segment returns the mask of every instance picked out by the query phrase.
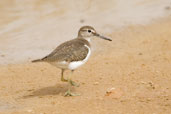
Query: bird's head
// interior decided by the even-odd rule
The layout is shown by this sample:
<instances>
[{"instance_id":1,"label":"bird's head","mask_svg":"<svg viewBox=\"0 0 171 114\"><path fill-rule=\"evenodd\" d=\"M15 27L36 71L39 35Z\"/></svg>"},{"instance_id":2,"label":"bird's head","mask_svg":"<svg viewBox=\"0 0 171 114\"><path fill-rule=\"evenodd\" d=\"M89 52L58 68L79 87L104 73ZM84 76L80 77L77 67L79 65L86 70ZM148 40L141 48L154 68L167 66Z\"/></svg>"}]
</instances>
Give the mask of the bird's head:
<instances>
[{"instance_id":1,"label":"bird's head","mask_svg":"<svg viewBox=\"0 0 171 114\"><path fill-rule=\"evenodd\" d=\"M83 38L87 40L91 40L89 39L92 38L94 36L101 38L105 40L112 41L112 40L97 33L95 29L93 27L89 26L85 26L81 27L78 33L78 37Z\"/></svg>"}]
</instances>

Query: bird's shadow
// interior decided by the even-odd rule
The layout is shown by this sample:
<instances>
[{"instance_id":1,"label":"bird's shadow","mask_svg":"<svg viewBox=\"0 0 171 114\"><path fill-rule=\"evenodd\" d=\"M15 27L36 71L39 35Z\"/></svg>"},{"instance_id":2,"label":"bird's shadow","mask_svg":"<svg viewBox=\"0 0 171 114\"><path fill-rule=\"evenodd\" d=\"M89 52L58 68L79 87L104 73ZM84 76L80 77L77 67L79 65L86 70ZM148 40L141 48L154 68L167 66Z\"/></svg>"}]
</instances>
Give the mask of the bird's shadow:
<instances>
[{"instance_id":1,"label":"bird's shadow","mask_svg":"<svg viewBox=\"0 0 171 114\"><path fill-rule=\"evenodd\" d=\"M48 95L57 95L62 94L62 95L67 91L69 86L66 84L56 84L58 85L46 87L36 90L29 94L22 97L22 98L27 99L25 98L39 97L45 96ZM71 88L71 91L74 91L74 88Z\"/></svg>"}]
</instances>

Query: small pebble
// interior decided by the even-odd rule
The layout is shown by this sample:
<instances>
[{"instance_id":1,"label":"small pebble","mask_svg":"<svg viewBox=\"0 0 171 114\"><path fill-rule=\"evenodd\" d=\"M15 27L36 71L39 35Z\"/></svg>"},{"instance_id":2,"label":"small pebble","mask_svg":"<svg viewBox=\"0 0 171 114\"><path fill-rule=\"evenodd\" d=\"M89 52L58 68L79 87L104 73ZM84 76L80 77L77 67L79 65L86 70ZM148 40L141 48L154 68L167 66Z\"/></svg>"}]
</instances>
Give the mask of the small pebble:
<instances>
[{"instance_id":1,"label":"small pebble","mask_svg":"<svg viewBox=\"0 0 171 114\"><path fill-rule=\"evenodd\" d=\"M2 54L1 57L5 57L6 56Z\"/></svg>"},{"instance_id":2,"label":"small pebble","mask_svg":"<svg viewBox=\"0 0 171 114\"><path fill-rule=\"evenodd\" d=\"M171 8L170 6L166 6L165 8L166 10L170 10Z\"/></svg>"},{"instance_id":3,"label":"small pebble","mask_svg":"<svg viewBox=\"0 0 171 114\"><path fill-rule=\"evenodd\" d=\"M99 82L95 82L94 85L99 85Z\"/></svg>"},{"instance_id":4,"label":"small pebble","mask_svg":"<svg viewBox=\"0 0 171 114\"><path fill-rule=\"evenodd\" d=\"M115 88L111 88L107 90L105 96L110 96L108 95L112 94L113 90L115 90Z\"/></svg>"},{"instance_id":5,"label":"small pebble","mask_svg":"<svg viewBox=\"0 0 171 114\"><path fill-rule=\"evenodd\" d=\"M82 19L81 18L80 23L84 23L85 21L86 20Z\"/></svg>"},{"instance_id":6,"label":"small pebble","mask_svg":"<svg viewBox=\"0 0 171 114\"><path fill-rule=\"evenodd\" d=\"M142 55L142 53L137 54L140 55Z\"/></svg>"}]
</instances>

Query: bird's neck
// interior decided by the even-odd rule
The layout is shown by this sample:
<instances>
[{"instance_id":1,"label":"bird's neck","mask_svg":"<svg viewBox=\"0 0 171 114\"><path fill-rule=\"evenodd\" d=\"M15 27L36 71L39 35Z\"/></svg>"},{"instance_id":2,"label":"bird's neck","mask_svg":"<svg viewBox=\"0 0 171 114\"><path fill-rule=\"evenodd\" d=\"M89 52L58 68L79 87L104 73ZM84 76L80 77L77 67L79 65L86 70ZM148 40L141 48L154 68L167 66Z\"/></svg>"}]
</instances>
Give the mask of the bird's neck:
<instances>
[{"instance_id":1,"label":"bird's neck","mask_svg":"<svg viewBox=\"0 0 171 114\"><path fill-rule=\"evenodd\" d=\"M83 38L89 42L91 41L91 38L89 37L85 37L87 38Z\"/></svg>"},{"instance_id":2,"label":"bird's neck","mask_svg":"<svg viewBox=\"0 0 171 114\"><path fill-rule=\"evenodd\" d=\"M90 44L89 40L88 42L89 39L81 38L78 37L78 38L80 42L84 42L87 46L91 47Z\"/></svg>"},{"instance_id":3,"label":"bird's neck","mask_svg":"<svg viewBox=\"0 0 171 114\"><path fill-rule=\"evenodd\" d=\"M79 35L78 38L84 39L88 41L89 42L91 42L91 37L88 37L84 36L84 37Z\"/></svg>"}]
</instances>

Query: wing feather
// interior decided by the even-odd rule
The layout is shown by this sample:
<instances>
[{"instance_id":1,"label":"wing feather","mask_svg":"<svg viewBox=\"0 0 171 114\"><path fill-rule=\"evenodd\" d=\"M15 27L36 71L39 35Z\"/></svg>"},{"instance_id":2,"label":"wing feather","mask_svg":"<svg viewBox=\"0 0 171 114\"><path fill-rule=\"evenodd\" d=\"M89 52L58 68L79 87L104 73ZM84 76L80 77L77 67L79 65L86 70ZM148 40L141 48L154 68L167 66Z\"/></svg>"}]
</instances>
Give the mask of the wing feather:
<instances>
[{"instance_id":1,"label":"wing feather","mask_svg":"<svg viewBox=\"0 0 171 114\"><path fill-rule=\"evenodd\" d=\"M85 45L85 44L86 43L81 40L75 39L64 43L60 45L51 53L45 57L40 60L50 62L56 61L54 62L59 61L57 62L64 61L69 62L82 60L86 58L87 55L89 50L88 49Z\"/></svg>"}]
</instances>

